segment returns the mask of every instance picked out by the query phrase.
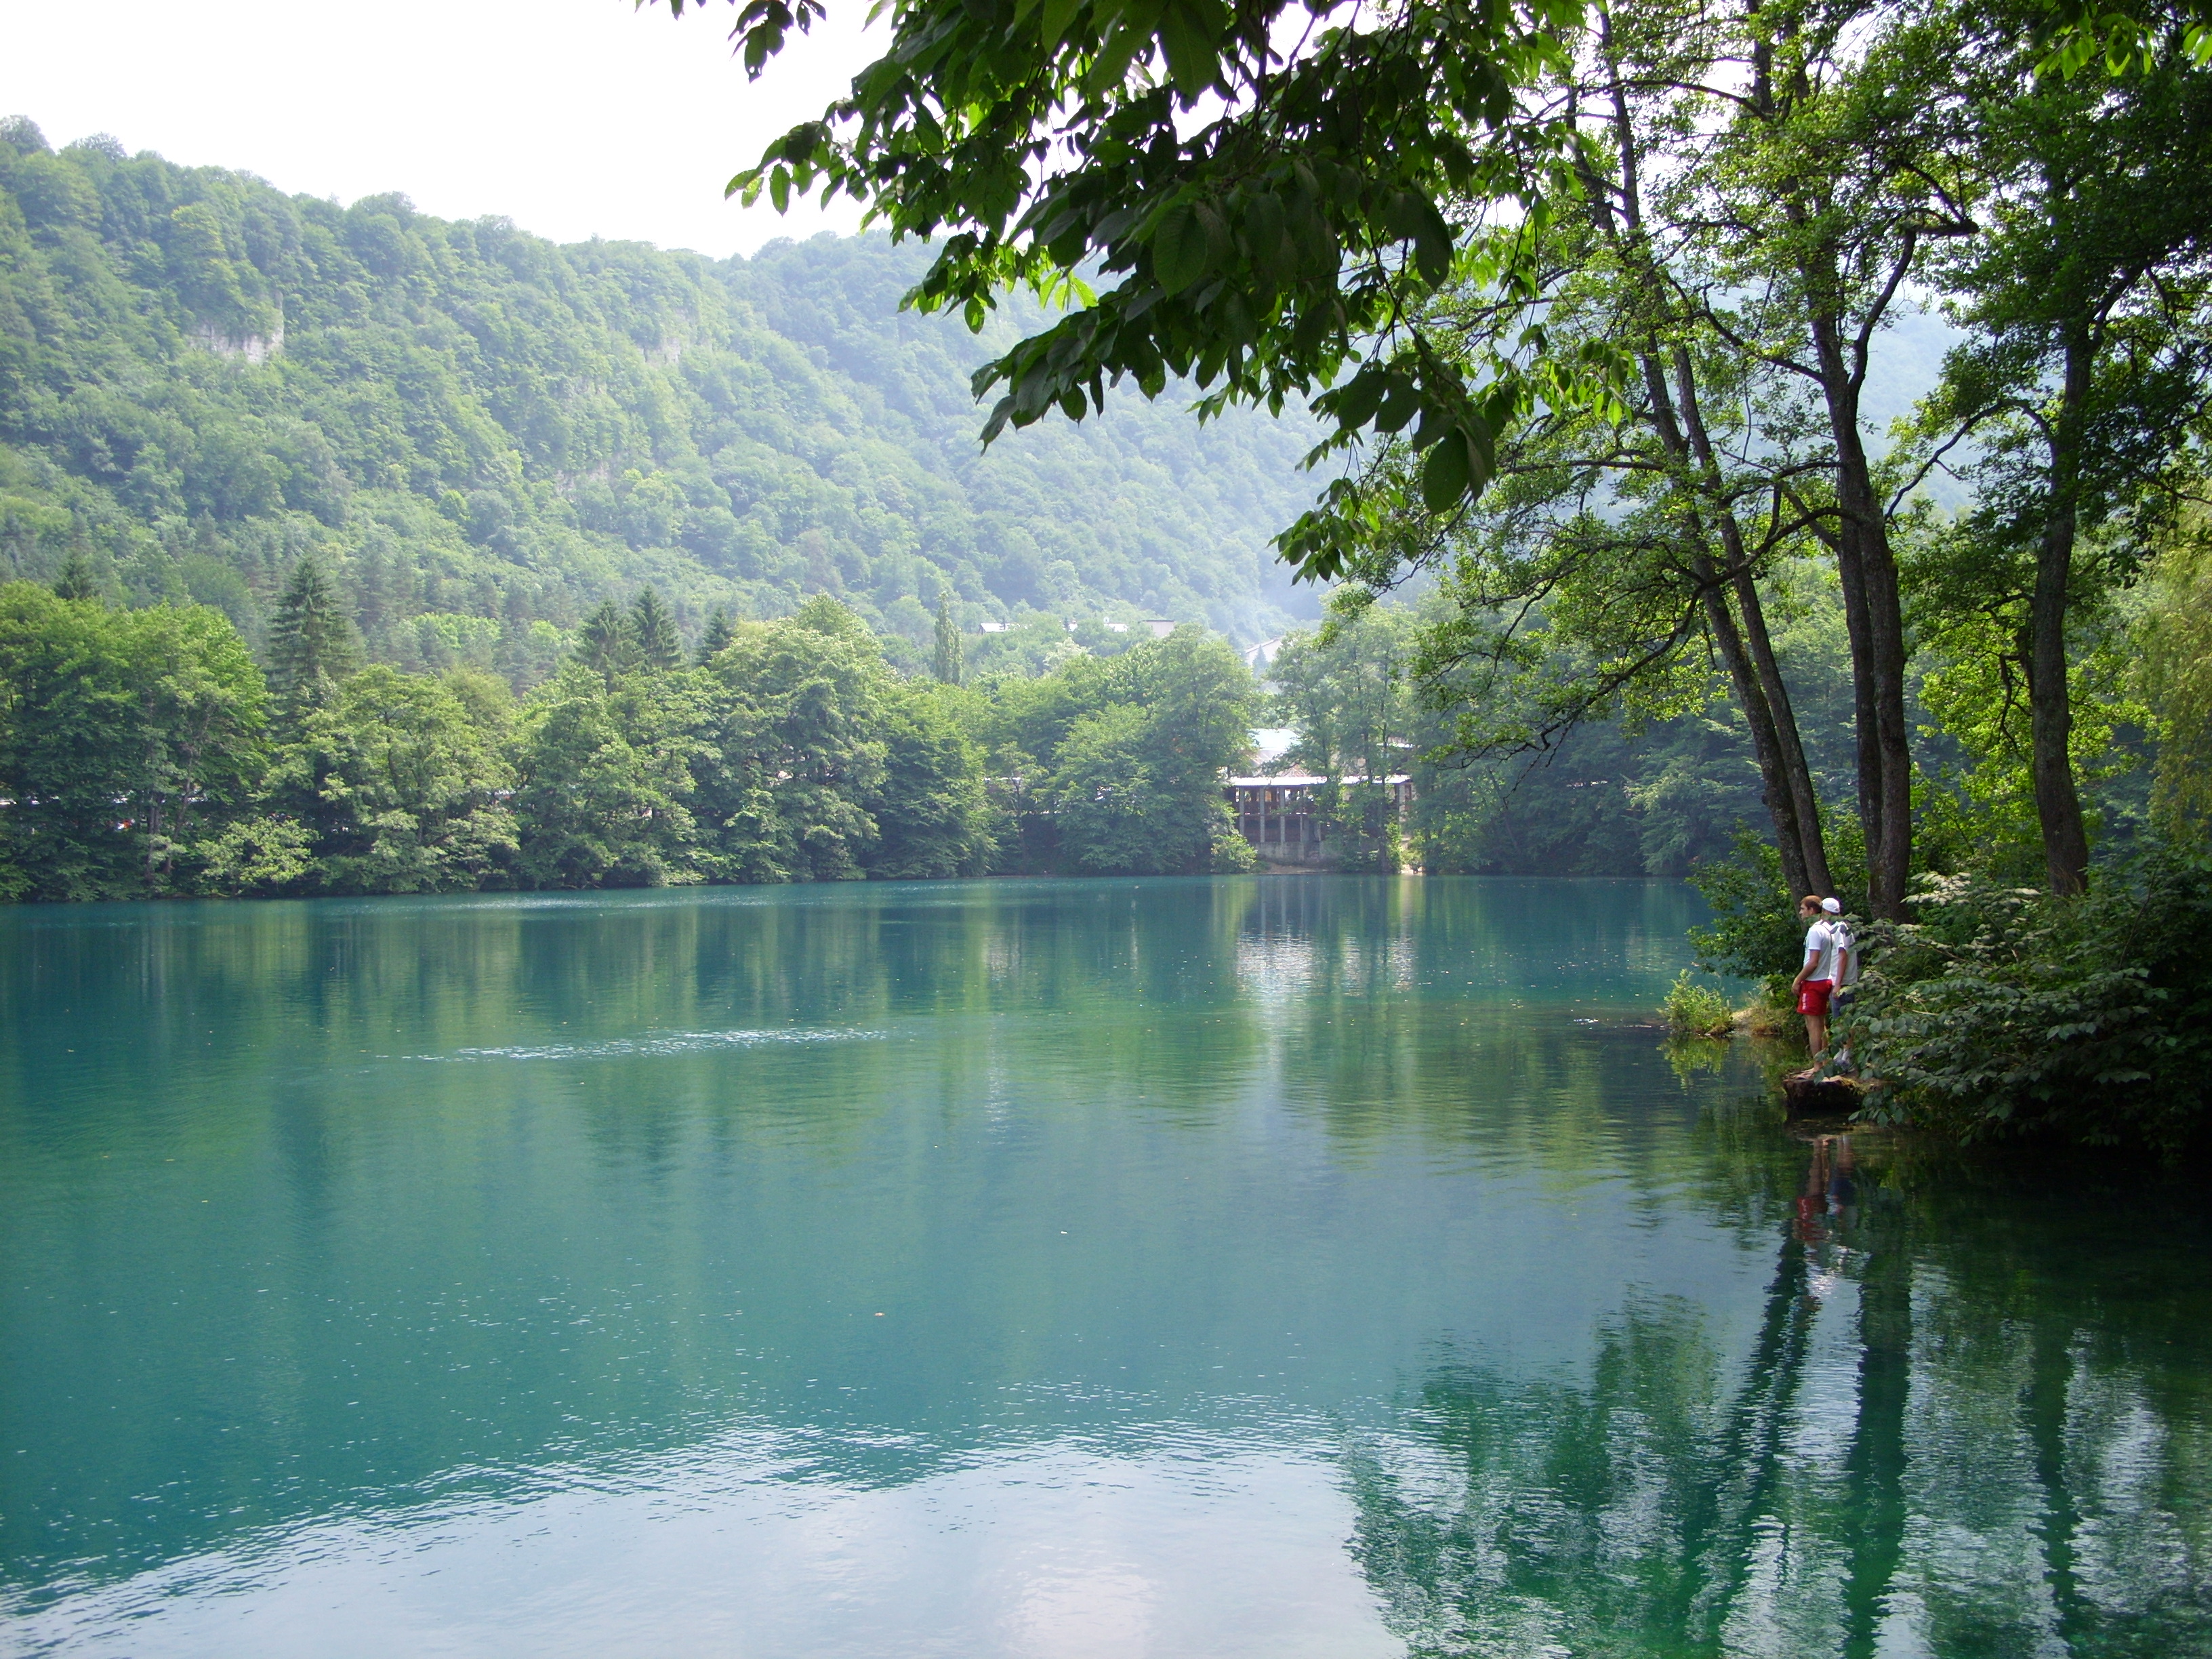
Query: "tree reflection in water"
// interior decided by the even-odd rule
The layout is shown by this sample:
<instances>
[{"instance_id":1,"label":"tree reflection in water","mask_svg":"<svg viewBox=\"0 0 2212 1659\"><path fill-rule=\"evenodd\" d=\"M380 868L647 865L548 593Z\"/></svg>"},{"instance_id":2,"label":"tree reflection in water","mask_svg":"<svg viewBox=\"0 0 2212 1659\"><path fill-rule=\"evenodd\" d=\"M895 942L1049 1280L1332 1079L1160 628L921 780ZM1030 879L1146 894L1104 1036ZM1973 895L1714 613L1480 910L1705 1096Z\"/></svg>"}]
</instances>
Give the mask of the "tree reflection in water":
<instances>
[{"instance_id":1,"label":"tree reflection in water","mask_svg":"<svg viewBox=\"0 0 2212 1659\"><path fill-rule=\"evenodd\" d=\"M1413 1655L2180 1655L2212 1653L2212 1433L2200 1219L2168 1181L2096 1192L2050 1173L2018 1178L1948 1170L1923 1182L1904 1153L1843 1135L1812 1144L1753 1335L1732 1359L1699 1310L1683 1301L1632 1297L1598 1333L1585 1373L1530 1380L1467 1355L1440 1359L1389 1431L1367 1437L1350 1460L1358 1521L1352 1550Z\"/></svg>"}]
</instances>

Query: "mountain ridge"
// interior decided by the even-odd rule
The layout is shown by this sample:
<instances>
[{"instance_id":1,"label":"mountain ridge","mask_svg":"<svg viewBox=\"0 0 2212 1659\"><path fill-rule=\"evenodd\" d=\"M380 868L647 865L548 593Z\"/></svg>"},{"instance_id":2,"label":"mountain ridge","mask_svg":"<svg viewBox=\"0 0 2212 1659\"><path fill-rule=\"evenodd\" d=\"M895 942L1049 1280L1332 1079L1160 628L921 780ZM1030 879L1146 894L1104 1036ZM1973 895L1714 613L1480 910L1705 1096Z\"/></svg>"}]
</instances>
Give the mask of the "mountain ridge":
<instances>
[{"instance_id":1,"label":"mountain ridge","mask_svg":"<svg viewBox=\"0 0 2212 1659\"><path fill-rule=\"evenodd\" d=\"M941 595L969 626L1035 614L1176 617L1251 641L1315 609L1272 557L1267 538L1310 502L1317 481L1297 468L1311 426L1240 410L1202 428L1182 407L1125 396L1093 422L1040 423L981 452L967 374L1026 320L1015 305L973 337L954 320L898 310L927 250L827 234L727 260L605 240L559 246L499 220L441 221L388 194L340 207L221 168L186 168L97 139L56 151L21 117L0 125L0 574L50 578L73 550L89 557L121 598L214 603L258 642L289 566L308 551L329 564L374 655L411 667L475 662L527 683L548 672L574 624L601 599L658 586L690 634L716 605L760 617L787 614L813 592L833 592L918 663Z\"/></svg>"}]
</instances>

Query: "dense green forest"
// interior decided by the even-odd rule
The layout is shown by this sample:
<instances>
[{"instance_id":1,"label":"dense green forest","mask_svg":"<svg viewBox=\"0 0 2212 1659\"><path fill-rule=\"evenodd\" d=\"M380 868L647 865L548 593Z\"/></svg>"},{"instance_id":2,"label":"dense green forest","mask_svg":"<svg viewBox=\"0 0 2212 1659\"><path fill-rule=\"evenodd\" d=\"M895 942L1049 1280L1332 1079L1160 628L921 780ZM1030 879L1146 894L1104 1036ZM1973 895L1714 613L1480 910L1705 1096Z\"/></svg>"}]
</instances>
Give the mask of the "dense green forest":
<instances>
[{"instance_id":1,"label":"dense green forest","mask_svg":"<svg viewBox=\"0 0 2212 1659\"><path fill-rule=\"evenodd\" d=\"M54 152L21 119L0 137L0 545L8 563L7 890L17 896L371 891L1066 870L1233 868L1210 778L1243 756L1235 712L1311 726L1305 758L1325 766L1334 717L1292 678L1272 702L1213 653L1214 706L1195 748L1139 669L1170 646L1131 647L1130 621L1165 613L1254 638L1316 605L1273 568L1264 539L1310 496L1302 423L1229 416L1200 428L1176 402L1131 402L1088 427L1036 426L979 451L967 369L1015 335L1019 313L968 330L899 309L924 258L879 240L822 238L720 264L628 244L558 248L497 222L444 224L386 197L341 210L216 169L184 169L94 140ZM1661 738L1595 722L1565 766L1499 772L1424 762L1421 813L1391 855L1444 869L1677 873L1721 851L1758 801L1740 732L1698 719ZM819 786L763 805L736 777L764 743ZM764 738L757 708L834 686L822 730ZM1394 658L1393 740L1426 748L1450 734L1419 715ZM798 612L768 659L729 651L739 620ZM650 651L610 642L609 628L637 631L667 633Z\"/></svg>"},{"instance_id":2,"label":"dense green forest","mask_svg":"<svg viewBox=\"0 0 2212 1659\"><path fill-rule=\"evenodd\" d=\"M1303 600L1273 569L1266 540L1310 495L1301 426L1243 415L1200 427L1176 399L1133 404L1090 429L1036 428L981 452L967 373L1019 319L1000 318L979 341L956 320L900 313L927 255L881 240L822 238L720 263L631 243L558 247L497 220L453 224L416 213L398 195L337 207L218 168L183 168L97 138L56 151L21 117L0 126L0 575L51 580L73 550L87 555L109 597L134 605L185 599L221 609L257 649L297 557L313 552L352 610L370 656L410 668L486 667L525 687L550 674L575 625L599 602L654 583L690 638L717 605L744 617L787 615L811 593L837 596L909 667L925 659L940 596L964 629L1036 613L1198 622L1248 641L1280 629Z\"/></svg>"},{"instance_id":3,"label":"dense green forest","mask_svg":"<svg viewBox=\"0 0 2212 1659\"><path fill-rule=\"evenodd\" d=\"M945 877L1000 871L1188 872L1251 867L1251 849L1233 833L1218 778L1247 751L1255 688L1240 657L1218 637L1188 627L1103 654L1065 647L1042 674L1006 671L975 686L900 675L855 613L825 594L778 622L714 617L696 652L686 654L667 607L651 586L627 610L609 600L582 622L580 647L520 702L500 676L462 666L428 675L361 661L357 639L319 563L303 558L276 605L265 675L227 617L208 605L110 606L76 558L52 589L24 580L0 586L0 898L65 900L165 896L392 893Z\"/></svg>"},{"instance_id":4,"label":"dense green forest","mask_svg":"<svg viewBox=\"0 0 2212 1659\"><path fill-rule=\"evenodd\" d=\"M998 868L1211 868L1237 855L1193 823L1163 842L1147 813L1058 838L1058 744L1038 714L1130 641L1114 624L1166 614L1253 639L1316 605L1274 567L1265 538L1310 497L1304 425L1231 414L1200 428L1173 399L1121 403L1103 422L1031 427L980 452L968 368L1014 337L1024 314L994 318L979 340L957 321L900 311L925 256L877 240L822 238L720 264L629 244L558 248L497 222L445 224L384 197L343 210L216 169L184 169L94 140L54 152L21 119L0 134L0 543L6 575L52 586L70 568L118 651L214 652L194 672L230 687L238 750L204 778L185 763L176 805L123 761L82 757L149 842L73 861L17 855L14 889L37 897L151 892L445 890L472 885L946 873ZM683 653L696 654L715 616L778 617L823 594L863 631L878 693L935 665L940 610L951 623L969 689L901 691L902 732L930 710L1006 782L927 855L887 831L828 831L817 856L702 852L695 811L696 718L667 716L665 697L610 702L644 780L661 778L668 811L641 805L635 843L552 853L554 830L514 793L524 729L541 736L563 663L592 653L586 620L611 596L626 605L649 583ZM1722 713L1648 733L1597 720L1552 765L1496 769L1422 763L1421 811L1392 855L1440 869L1679 874L1758 814L1756 774ZM368 835L320 796L344 781L396 696L471 806L386 804L413 823L398 840ZM355 659L436 678L367 674L286 725L282 593L307 558ZM1077 741L1109 796L1176 760L1087 727ZM1425 750L1450 733L1419 715L1395 658L1394 737ZM1290 684L1269 717L1309 724L1316 764L1339 720ZM22 640L70 615L18 594L11 621ZM180 605L207 605L235 628L233 643L204 617L158 648ZM1924 382L1932 346L1922 339L1887 381ZM249 688L258 659L279 684L258 715ZM886 803L860 782L846 792L872 821ZM1175 810L1212 820L1186 778ZM20 796L36 792L20 760L6 775ZM166 746L135 726L124 749Z\"/></svg>"}]
</instances>

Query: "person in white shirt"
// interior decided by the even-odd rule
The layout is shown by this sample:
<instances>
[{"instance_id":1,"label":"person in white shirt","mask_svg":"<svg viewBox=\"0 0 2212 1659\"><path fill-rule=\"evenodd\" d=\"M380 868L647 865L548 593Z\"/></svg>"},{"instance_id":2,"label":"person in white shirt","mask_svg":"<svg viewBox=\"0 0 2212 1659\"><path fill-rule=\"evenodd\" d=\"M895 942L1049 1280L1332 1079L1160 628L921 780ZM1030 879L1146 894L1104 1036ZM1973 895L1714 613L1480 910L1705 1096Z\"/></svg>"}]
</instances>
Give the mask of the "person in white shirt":
<instances>
[{"instance_id":1,"label":"person in white shirt","mask_svg":"<svg viewBox=\"0 0 2212 1659\"><path fill-rule=\"evenodd\" d=\"M1836 951L1830 1006L1832 1016L1839 1010L1859 977L1860 964L1850 926L1843 919L1841 901L1832 896L1822 899L1822 908Z\"/></svg>"},{"instance_id":2,"label":"person in white shirt","mask_svg":"<svg viewBox=\"0 0 2212 1659\"><path fill-rule=\"evenodd\" d=\"M1803 963L1792 984L1798 1011L1806 1021L1808 1048L1815 1061L1826 1052L1829 1002L1840 969L1837 926L1830 921L1825 906L1837 902L1809 894L1799 901L1800 917L1809 923L1805 939Z\"/></svg>"}]
</instances>

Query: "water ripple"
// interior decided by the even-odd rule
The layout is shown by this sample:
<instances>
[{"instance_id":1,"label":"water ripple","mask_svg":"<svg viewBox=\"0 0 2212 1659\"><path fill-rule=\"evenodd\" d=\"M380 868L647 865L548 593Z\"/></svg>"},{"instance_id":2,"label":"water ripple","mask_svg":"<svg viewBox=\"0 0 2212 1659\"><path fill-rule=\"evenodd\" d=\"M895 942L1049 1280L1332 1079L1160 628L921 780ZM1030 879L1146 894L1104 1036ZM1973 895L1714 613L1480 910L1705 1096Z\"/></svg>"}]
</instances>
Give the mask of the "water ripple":
<instances>
[{"instance_id":1,"label":"water ripple","mask_svg":"<svg viewBox=\"0 0 2212 1659\"><path fill-rule=\"evenodd\" d=\"M724 1048L746 1048L775 1045L811 1044L884 1039L889 1033L873 1030L740 1029L718 1031L677 1032L634 1038L617 1038L592 1043L533 1045L461 1048L447 1054L425 1054L404 1057L414 1060L450 1062L500 1060L541 1060L676 1054Z\"/></svg>"}]
</instances>

